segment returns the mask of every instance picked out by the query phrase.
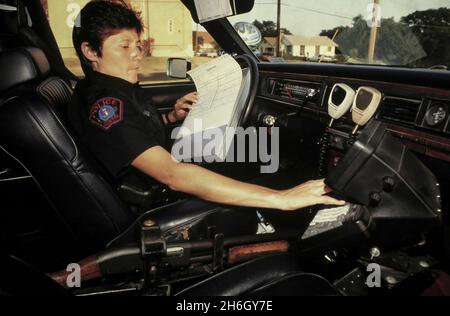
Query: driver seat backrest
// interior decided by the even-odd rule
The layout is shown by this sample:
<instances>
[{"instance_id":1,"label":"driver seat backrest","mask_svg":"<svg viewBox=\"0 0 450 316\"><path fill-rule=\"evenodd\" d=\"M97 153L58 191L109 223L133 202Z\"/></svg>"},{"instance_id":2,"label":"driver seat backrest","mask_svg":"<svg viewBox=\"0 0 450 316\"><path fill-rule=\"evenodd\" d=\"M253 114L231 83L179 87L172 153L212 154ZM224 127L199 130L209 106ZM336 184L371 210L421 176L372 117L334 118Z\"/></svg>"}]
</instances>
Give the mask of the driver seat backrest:
<instances>
[{"instance_id":1,"label":"driver seat backrest","mask_svg":"<svg viewBox=\"0 0 450 316\"><path fill-rule=\"evenodd\" d=\"M78 145L61 118L61 113L65 113L65 107L70 100L71 92L67 84L58 77L51 77L49 64L43 52L36 48L19 48L0 53L0 68L3 72L0 81L0 147L23 166L29 173L52 205L58 216L81 250L80 255L86 255L104 248L109 241L126 229L135 219L128 207L122 203L109 183L104 180L98 167L84 152Z\"/></svg>"}]
</instances>

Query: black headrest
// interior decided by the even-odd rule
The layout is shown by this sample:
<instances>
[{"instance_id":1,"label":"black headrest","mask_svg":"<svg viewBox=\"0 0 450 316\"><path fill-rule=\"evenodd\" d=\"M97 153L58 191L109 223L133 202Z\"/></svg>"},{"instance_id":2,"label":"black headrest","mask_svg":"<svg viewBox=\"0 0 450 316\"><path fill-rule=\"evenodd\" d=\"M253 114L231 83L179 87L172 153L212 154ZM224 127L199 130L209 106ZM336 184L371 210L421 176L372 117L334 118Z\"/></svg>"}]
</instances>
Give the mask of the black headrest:
<instances>
[{"instance_id":1,"label":"black headrest","mask_svg":"<svg viewBox=\"0 0 450 316\"><path fill-rule=\"evenodd\" d=\"M32 47L24 47L16 49L0 52L0 67L1 71L0 82L0 94L13 87L48 75L50 71L50 66L44 53L40 49Z\"/></svg>"}]
</instances>

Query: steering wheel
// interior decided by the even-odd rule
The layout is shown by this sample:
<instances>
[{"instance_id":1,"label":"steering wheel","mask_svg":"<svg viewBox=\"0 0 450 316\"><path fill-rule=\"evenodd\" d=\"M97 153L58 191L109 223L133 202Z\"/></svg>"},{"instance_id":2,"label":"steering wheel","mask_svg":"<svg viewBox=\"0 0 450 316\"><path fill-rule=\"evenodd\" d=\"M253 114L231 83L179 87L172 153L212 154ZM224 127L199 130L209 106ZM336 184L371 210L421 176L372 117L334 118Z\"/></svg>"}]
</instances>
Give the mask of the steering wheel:
<instances>
[{"instance_id":1,"label":"steering wheel","mask_svg":"<svg viewBox=\"0 0 450 316\"><path fill-rule=\"evenodd\" d=\"M258 89L259 83L259 72L257 64L253 57L243 54L235 57L236 60L249 78L243 77L243 86L241 90L241 94L239 97L240 106L242 107L241 115L238 121L238 125L243 127L247 125L250 121L251 114L256 97Z\"/></svg>"}]
</instances>

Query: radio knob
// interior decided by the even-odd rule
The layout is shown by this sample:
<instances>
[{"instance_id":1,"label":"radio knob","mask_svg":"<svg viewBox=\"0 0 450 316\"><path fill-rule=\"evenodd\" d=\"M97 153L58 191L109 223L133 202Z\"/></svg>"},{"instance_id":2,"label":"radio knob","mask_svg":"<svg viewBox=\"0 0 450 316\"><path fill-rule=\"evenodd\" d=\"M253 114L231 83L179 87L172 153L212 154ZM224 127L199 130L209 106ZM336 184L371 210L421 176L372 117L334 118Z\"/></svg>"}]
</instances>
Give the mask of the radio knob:
<instances>
[{"instance_id":1,"label":"radio knob","mask_svg":"<svg viewBox=\"0 0 450 316\"><path fill-rule=\"evenodd\" d=\"M383 180L383 190L388 193L393 191L395 184L395 180L391 177L385 177Z\"/></svg>"},{"instance_id":2,"label":"radio knob","mask_svg":"<svg viewBox=\"0 0 450 316\"><path fill-rule=\"evenodd\" d=\"M371 207L375 207L379 205L381 203L382 199L382 197L380 193L376 192L372 192L369 197L369 204Z\"/></svg>"},{"instance_id":3,"label":"radio knob","mask_svg":"<svg viewBox=\"0 0 450 316\"><path fill-rule=\"evenodd\" d=\"M263 124L268 127L272 127L276 124L277 118L271 115L265 115L262 120Z\"/></svg>"},{"instance_id":4,"label":"radio knob","mask_svg":"<svg viewBox=\"0 0 450 316\"><path fill-rule=\"evenodd\" d=\"M307 90L307 97L309 98L313 98L318 92L318 90L311 88Z\"/></svg>"}]
</instances>

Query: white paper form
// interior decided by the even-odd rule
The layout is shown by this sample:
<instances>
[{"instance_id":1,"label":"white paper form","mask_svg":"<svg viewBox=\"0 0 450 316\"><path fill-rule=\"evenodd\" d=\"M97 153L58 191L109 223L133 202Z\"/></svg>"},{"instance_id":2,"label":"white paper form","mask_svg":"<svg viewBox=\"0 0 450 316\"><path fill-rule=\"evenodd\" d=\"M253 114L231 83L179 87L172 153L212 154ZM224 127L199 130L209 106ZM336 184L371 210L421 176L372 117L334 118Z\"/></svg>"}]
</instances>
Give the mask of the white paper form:
<instances>
[{"instance_id":1,"label":"white paper form","mask_svg":"<svg viewBox=\"0 0 450 316\"><path fill-rule=\"evenodd\" d=\"M233 15L233 11L229 0L195 0L195 4L198 17L200 23L206 22L217 19Z\"/></svg>"},{"instance_id":2,"label":"white paper form","mask_svg":"<svg viewBox=\"0 0 450 316\"><path fill-rule=\"evenodd\" d=\"M188 115L183 124L183 126L176 138L180 138L200 131L194 129L195 120L201 120L202 126L202 130L221 127L230 125L234 115L236 102L240 92L242 81L242 69L235 59L228 55L223 55L208 63L200 66L188 72L188 73L193 80L196 86L198 94L198 101Z\"/></svg>"}]
</instances>

